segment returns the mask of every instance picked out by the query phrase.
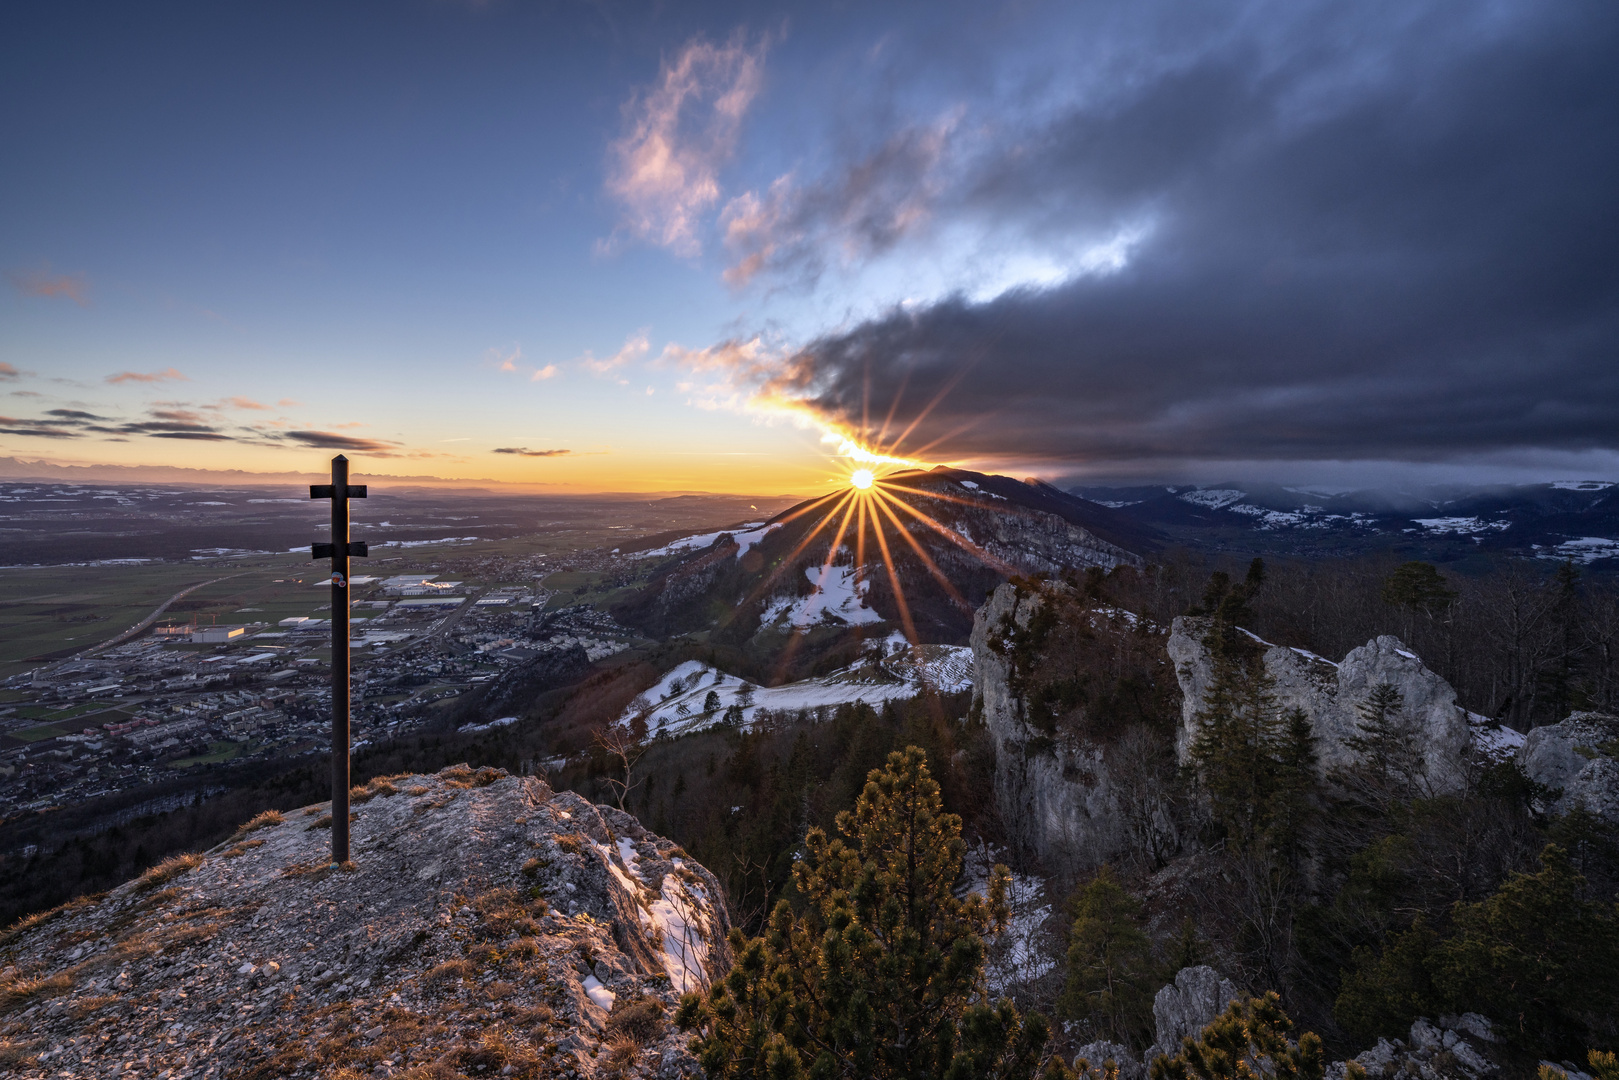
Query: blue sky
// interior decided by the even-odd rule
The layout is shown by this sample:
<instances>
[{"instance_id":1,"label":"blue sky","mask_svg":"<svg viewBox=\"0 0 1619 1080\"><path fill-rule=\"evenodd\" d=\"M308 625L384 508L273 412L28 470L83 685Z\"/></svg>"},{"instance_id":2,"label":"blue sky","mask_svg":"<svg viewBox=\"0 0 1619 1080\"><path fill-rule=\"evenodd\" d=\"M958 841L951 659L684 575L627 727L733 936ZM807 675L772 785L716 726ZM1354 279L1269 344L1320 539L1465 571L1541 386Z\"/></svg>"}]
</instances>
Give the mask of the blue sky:
<instances>
[{"instance_id":1,"label":"blue sky","mask_svg":"<svg viewBox=\"0 0 1619 1080\"><path fill-rule=\"evenodd\" d=\"M1612 374L1618 292L1614 241L1616 18L1604 4L1059 4L715 5L406 2L364 5L16 5L0 18L0 364L0 454L61 461L312 470L339 447L377 473L500 478L574 488L814 491L840 472L822 436L910 430L897 455L1059 477L1555 477L1612 473L1619 389Z\"/></svg>"}]
</instances>

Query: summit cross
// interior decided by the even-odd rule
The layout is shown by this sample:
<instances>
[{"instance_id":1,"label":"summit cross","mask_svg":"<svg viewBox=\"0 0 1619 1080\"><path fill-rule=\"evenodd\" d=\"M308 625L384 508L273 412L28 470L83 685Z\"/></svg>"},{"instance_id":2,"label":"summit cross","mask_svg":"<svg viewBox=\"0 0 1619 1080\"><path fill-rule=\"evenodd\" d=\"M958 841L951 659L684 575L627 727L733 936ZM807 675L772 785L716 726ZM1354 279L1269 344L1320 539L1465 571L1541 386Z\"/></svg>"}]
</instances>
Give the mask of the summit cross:
<instances>
[{"instance_id":1,"label":"summit cross","mask_svg":"<svg viewBox=\"0 0 1619 1080\"><path fill-rule=\"evenodd\" d=\"M312 559L330 558L332 651L331 662L332 726L332 863L339 865L350 859L349 805L350 777L350 602L349 597L350 557L367 557L367 543L349 541L350 521L348 499L367 497L367 486L348 484L348 459L340 454L331 461L331 484L310 485L310 498L331 500L331 542L311 544Z\"/></svg>"}]
</instances>

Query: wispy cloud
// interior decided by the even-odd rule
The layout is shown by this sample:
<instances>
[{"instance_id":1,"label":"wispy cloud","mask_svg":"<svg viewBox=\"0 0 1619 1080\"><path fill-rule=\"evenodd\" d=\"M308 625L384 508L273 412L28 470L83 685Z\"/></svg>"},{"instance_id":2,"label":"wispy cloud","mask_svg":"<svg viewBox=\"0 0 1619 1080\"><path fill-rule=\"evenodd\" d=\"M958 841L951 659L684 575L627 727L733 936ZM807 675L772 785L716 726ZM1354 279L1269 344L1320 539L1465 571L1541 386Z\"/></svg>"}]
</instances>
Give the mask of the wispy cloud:
<instances>
[{"instance_id":1,"label":"wispy cloud","mask_svg":"<svg viewBox=\"0 0 1619 1080\"><path fill-rule=\"evenodd\" d=\"M492 452L498 454L516 455L527 457L554 457L571 455L574 451L567 449L532 450L525 447L508 447L506 448L496 448Z\"/></svg>"},{"instance_id":2,"label":"wispy cloud","mask_svg":"<svg viewBox=\"0 0 1619 1080\"><path fill-rule=\"evenodd\" d=\"M156 383L166 381L190 381L187 377L171 366L161 371L145 373L126 371L107 376L105 381L110 384L139 383Z\"/></svg>"},{"instance_id":3,"label":"wispy cloud","mask_svg":"<svg viewBox=\"0 0 1619 1080\"><path fill-rule=\"evenodd\" d=\"M66 274L55 274L45 268L38 270L15 270L8 272L7 278L15 288L26 296L69 299L81 307L87 307L89 303L88 280L82 273Z\"/></svg>"},{"instance_id":4,"label":"wispy cloud","mask_svg":"<svg viewBox=\"0 0 1619 1080\"><path fill-rule=\"evenodd\" d=\"M500 371L507 372L514 372L518 370L517 363L523 356L521 347L515 343L508 350L497 347L491 347L485 351L486 360Z\"/></svg>"},{"instance_id":5,"label":"wispy cloud","mask_svg":"<svg viewBox=\"0 0 1619 1080\"><path fill-rule=\"evenodd\" d=\"M530 377L530 381L543 381L551 378L557 375L559 371L558 367L554 364L549 364L534 371Z\"/></svg>"},{"instance_id":6,"label":"wispy cloud","mask_svg":"<svg viewBox=\"0 0 1619 1080\"><path fill-rule=\"evenodd\" d=\"M751 43L740 29L722 46L698 38L686 44L673 59L662 64L657 82L631 99L624 108L625 132L610 148L606 188L625 208L624 231L686 257L701 253L702 218L721 198L719 171L734 154L743 118L760 88L767 41Z\"/></svg>"},{"instance_id":7,"label":"wispy cloud","mask_svg":"<svg viewBox=\"0 0 1619 1080\"><path fill-rule=\"evenodd\" d=\"M19 379L23 373L9 363L0 362L0 380L9 381Z\"/></svg>"},{"instance_id":8,"label":"wispy cloud","mask_svg":"<svg viewBox=\"0 0 1619 1080\"><path fill-rule=\"evenodd\" d=\"M234 396L228 399L228 404L232 407L242 410L249 410L268 411L271 407L242 396Z\"/></svg>"},{"instance_id":9,"label":"wispy cloud","mask_svg":"<svg viewBox=\"0 0 1619 1080\"><path fill-rule=\"evenodd\" d=\"M622 385L628 381L617 373L619 369L646 356L650 350L648 331L643 329L629 336L621 348L612 356L598 359L588 350L577 360L580 366L599 377L611 377Z\"/></svg>"}]
</instances>

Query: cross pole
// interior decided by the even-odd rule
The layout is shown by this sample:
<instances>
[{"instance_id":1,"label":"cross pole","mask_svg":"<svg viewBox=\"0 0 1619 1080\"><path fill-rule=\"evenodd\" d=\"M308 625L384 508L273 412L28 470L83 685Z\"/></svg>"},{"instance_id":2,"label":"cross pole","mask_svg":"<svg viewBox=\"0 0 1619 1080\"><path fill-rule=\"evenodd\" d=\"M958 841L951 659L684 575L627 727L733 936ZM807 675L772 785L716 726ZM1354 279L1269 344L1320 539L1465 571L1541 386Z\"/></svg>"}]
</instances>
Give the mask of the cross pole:
<instances>
[{"instance_id":1,"label":"cross pole","mask_svg":"<svg viewBox=\"0 0 1619 1080\"><path fill-rule=\"evenodd\" d=\"M331 670L332 711L332 863L341 864L349 860L350 725L350 647L349 558L368 556L367 543L349 541L350 524L348 499L367 497L366 485L348 484L348 459L340 454L331 461L332 484L310 486L310 499L331 499L331 543L312 543L312 559L331 558L331 605L332 647Z\"/></svg>"}]
</instances>

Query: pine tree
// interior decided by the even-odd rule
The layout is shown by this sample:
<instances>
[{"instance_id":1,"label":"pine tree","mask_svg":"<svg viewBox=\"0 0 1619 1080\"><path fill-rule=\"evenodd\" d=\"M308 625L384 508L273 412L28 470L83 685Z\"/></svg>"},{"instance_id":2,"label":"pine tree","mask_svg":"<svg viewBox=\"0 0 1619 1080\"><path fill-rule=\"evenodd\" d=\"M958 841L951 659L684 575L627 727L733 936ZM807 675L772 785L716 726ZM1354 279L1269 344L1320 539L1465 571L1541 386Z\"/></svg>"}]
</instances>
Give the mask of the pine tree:
<instances>
[{"instance_id":1,"label":"pine tree","mask_svg":"<svg viewBox=\"0 0 1619 1080\"><path fill-rule=\"evenodd\" d=\"M911 746L871 773L854 810L838 814L836 838L811 828L793 878L805 907L797 914L785 900L776 905L763 936L749 940L733 929L734 967L706 996L688 994L681 1001L676 1022L696 1034L692 1045L709 1078L931 1078L965 1080L1033 1077L1049 1029L1040 1016L1021 1017L1008 1001L989 1004L983 976L983 934L1006 924L1008 872L996 866L987 897L957 898L952 890L964 860L960 818L946 813L922 751Z\"/></svg>"},{"instance_id":2,"label":"pine tree","mask_svg":"<svg viewBox=\"0 0 1619 1080\"><path fill-rule=\"evenodd\" d=\"M1088 1023L1094 1036L1133 1046L1145 1045L1151 1032L1153 996L1164 975L1152 958L1152 942L1142 928L1143 914L1142 905L1121 886L1109 867L1104 865L1094 878L1074 896L1074 917L1068 955L1069 973L1061 1005L1068 1016Z\"/></svg>"},{"instance_id":3,"label":"pine tree","mask_svg":"<svg viewBox=\"0 0 1619 1080\"><path fill-rule=\"evenodd\" d=\"M1296 710L1283 714L1276 699L1274 680L1257 660L1217 655L1215 677L1197 717L1200 729L1191 749L1191 759L1211 803L1214 816L1236 848L1247 849L1263 843L1279 844L1299 835L1314 785L1315 753L1308 718Z\"/></svg>"},{"instance_id":4,"label":"pine tree","mask_svg":"<svg viewBox=\"0 0 1619 1080\"><path fill-rule=\"evenodd\" d=\"M1374 687L1368 698L1358 706L1357 734L1346 737L1343 743L1358 755L1360 761L1342 777L1350 787L1357 790L1385 812L1394 802L1418 795L1425 767L1415 728L1405 713L1402 695L1394 685L1382 683Z\"/></svg>"},{"instance_id":5,"label":"pine tree","mask_svg":"<svg viewBox=\"0 0 1619 1080\"><path fill-rule=\"evenodd\" d=\"M1593 1042L1607 1042L1619 1034L1619 905L1583 898L1584 881L1560 847L1548 844L1540 855L1541 869L1535 874L1514 873L1492 897L1478 903L1458 905L1454 914L1455 934L1435 947L1428 964L1442 1000L1460 1010L1478 1011L1502 1021L1510 1039L1536 1052L1570 1054Z\"/></svg>"}]
</instances>

